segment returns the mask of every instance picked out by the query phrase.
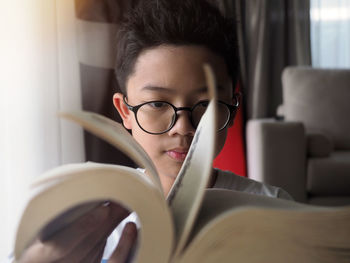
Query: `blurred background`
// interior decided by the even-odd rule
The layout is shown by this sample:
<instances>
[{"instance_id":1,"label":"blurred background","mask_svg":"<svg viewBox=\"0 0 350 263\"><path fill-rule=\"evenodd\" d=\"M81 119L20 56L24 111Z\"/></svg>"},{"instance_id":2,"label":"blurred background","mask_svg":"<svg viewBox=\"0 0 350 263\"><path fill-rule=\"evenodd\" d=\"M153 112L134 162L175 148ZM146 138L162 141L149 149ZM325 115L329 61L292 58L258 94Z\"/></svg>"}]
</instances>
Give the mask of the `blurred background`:
<instances>
[{"instance_id":1,"label":"blurred background","mask_svg":"<svg viewBox=\"0 0 350 263\"><path fill-rule=\"evenodd\" d=\"M114 46L114 36L124 11L132 7L137 1L115 0L0 0L0 55L0 172L1 176L0 213L2 220L0 227L0 261L11 252L17 223L30 181L49 169L65 163L92 161L132 165L131 161L116 150L72 124L58 119L57 111L83 109L98 112L117 120L117 113L113 110L112 94L118 90L113 76ZM229 130L229 138L222 153L214 162L214 166L232 171L239 175L265 180L252 173L263 166L255 158L249 163L247 152L248 141L247 122L267 118L280 119L278 108L284 102L281 75L286 66L307 66L313 68L350 69L350 0L217 0L212 2L218 6L225 16L234 18L237 22L237 30L241 63L240 81L236 88L244 94L243 105L239 111L234 127ZM255 146L250 146L248 150L254 151ZM350 177L349 172L344 173Z\"/></svg>"}]
</instances>

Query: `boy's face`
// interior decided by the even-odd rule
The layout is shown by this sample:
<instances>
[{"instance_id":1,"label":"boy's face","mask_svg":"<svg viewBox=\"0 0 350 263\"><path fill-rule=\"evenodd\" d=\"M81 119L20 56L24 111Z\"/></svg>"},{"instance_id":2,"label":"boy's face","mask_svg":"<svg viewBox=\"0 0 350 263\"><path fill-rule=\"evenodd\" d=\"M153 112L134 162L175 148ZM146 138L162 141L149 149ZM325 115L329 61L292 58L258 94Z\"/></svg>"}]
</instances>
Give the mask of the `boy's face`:
<instances>
[{"instance_id":1,"label":"boy's face","mask_svg":"<svg viewBox=\"0 0 350 263\"><path fill-rule=\"evenodd\" d=\"M136 62L134 72L130 75L126 84L127 92L127 103L133 106L149 101L166 101L177 107L191 107L200 101L208 99L206 84L206 80L203 69L203 63L209 63L214 70L218 86L220 86L218 93L219 100L231 104L232 96L232 90L231 81L228 75L224 60L207 49L199 46L171 46L163 45L145 51L140 54ZM165 194L168 192L176 177L186 156L193 138L195 131L191 124L188 111L178 111L178 119L173 128L164 134L156 135L147 133L140 128L136 121L134 113L128 110L123 102L123 95L119 93L114 95L114 103L122 118L124 125L127 129L131 129L133 136L149 155L155 165L160 176ZM227 128L222 131L218 132L217 141L216 154L218 154L222 148L226 138Z\"/></svg>"}]
</instances>

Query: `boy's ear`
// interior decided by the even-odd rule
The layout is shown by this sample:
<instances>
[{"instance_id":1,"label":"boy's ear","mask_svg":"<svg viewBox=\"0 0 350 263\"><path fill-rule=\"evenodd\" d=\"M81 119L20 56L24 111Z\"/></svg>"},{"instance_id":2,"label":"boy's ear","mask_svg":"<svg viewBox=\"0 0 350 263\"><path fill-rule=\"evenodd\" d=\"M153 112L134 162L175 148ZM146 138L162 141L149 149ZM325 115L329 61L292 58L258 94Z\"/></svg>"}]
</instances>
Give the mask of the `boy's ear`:
<instances>
[{"instance_id":1,"label":"boy's ear","mask_svg":"<svg viewBox=\"0 0 350 263\"><path fill-rule=\"evenodd\" d=\"M113 103L118 112L122 119L124 127L127 129L131 129L132 127L132 112L128 109L123 100L123 94L119 93L115 93L113 96Z\"/></svg>"}]
</instances>

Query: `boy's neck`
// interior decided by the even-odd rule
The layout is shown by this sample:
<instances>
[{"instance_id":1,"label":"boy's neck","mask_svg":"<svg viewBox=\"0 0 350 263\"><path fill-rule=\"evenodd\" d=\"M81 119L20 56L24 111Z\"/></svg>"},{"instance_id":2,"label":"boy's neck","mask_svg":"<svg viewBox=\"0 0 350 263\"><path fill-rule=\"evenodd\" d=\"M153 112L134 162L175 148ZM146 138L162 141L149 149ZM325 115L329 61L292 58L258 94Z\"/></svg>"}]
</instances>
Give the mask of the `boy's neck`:
<instances>
[{"instance_id":1,"label":"boy's neck","mask_svg":"<svg viewBox=\"0 0 350 263\"><path fill-rule=\"evenodd\" d=\"M167 177L162 177L164 176L160 177L163 190L163 191L165 198L168 194L172 186L175 181L176 178L165 176ZM213 169L212 168L212 172L208 183L207 188L212 188L214 185L216 180L217 174L217 170Z\"/></svg>"},{"instance_id":2,"label":"boy's neck","mask_svg":"<svg viewBox=\"0 0 350 263\"><path fill-rule=\"evenodd\" d=\"M163 190L163 192L165 197L169 195L168 194L171 188L174 183L176 178L165 176L167 177L161 177L161 182Z\"/></svg>"}]
</instances>

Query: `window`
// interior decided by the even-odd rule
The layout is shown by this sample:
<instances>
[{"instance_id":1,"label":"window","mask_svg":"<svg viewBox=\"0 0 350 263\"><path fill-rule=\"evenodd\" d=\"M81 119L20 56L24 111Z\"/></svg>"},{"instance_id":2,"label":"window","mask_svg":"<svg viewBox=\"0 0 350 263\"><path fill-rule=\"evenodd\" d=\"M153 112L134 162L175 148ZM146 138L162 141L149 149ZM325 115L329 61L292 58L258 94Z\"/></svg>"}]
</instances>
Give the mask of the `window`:
<instances>
[{"instance_id":1,"label":"window","mask_svg":"<svg viewBox=\"0 0 350 263\"><path fill-rule=\"evenodd\" d=\"M310 12L311 20L311 39L312 61L312 65L315 67L332 68L350 68L350 0L311 0L311 8Z\"/></svg>"},{"instance_id":2,"label":"window","mask_svg":"<svg viewBox=\"0 0 350 263\"><path fill-rule=\"evenodd\" d=\"M0 27L1 34L0 51L0 166L1 183L2 187L0 193L1 206L0 243L0 262L9 255L14 241L16 225L23 205L23 195L32 179L50 168L69 162L80 162L84 160L83 137L80 128L72 124L57 119L57 110L80 110L80 97L77 55L74 48L75 40L70 37L74 32L74 1L70 0L13 0L1 2Z\"/></svg>"}]
</instances>

